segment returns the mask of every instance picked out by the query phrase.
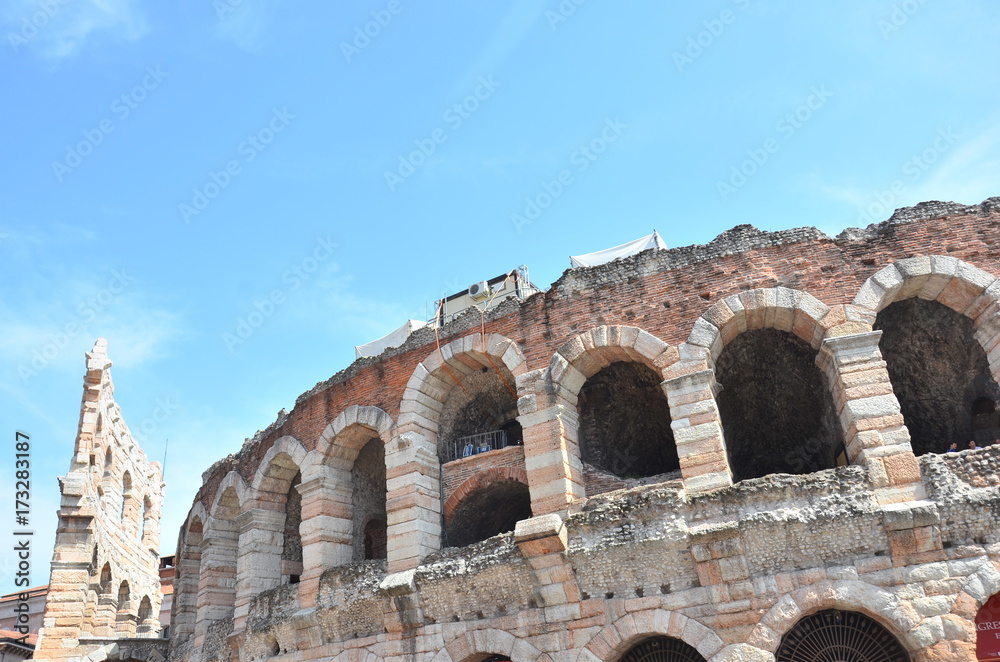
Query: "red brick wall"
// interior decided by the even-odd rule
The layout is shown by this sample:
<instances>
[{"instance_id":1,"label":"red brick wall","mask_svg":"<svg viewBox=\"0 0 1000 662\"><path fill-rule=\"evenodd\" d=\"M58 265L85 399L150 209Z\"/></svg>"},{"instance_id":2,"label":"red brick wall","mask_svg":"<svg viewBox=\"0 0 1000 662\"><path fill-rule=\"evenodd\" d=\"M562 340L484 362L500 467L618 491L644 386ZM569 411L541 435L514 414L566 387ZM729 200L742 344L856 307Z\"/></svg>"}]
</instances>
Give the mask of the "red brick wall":
<instances>
[{"instance_id":1,"label":"red brick wall","mask_svg":"<svg viewBox=\"0 0 1000 662\"><path fill-rule=\"evenodd\" d=\"M742 225L706 245L651 252L603 266L568 271L545 293L534 296L519 306L503 304L486 323L486 333L499 333L519 343L530 369L545 368L555 351L572 336L599 325L636 325L674 346L685 341L695 320L712 304L729 295L753 288L783 286L808 292L827 305L850 303L867 278L893 261L920 255L947 255L972 264L991 273L1000 275L1000 199L994 198L977 207L950 207L934 202L898 212L893 221L831 239L810 228L764 234ZM422 329L401 348L372 359L361 360L301 397L292 412L236 455L217 464L198 496L210 507L216 484L233 468L250 483L259 462L275 439L290 434L312 450L324 428L350 404L377 406L397 418L403 390L417 364L435 350L433 333ZM441 344L479 331L479 318L469 315L450 324L441 331Z\"/></svg>"}]
</instances>

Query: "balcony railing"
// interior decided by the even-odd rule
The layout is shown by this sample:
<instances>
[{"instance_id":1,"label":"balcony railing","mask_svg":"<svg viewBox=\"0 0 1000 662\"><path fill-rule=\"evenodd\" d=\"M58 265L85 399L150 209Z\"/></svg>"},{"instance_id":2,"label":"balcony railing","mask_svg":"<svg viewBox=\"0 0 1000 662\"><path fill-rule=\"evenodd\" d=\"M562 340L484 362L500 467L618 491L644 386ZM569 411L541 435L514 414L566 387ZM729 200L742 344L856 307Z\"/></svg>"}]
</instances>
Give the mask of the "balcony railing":
<instances>
[{"instance_id":1,"label":"balcony railing","mask_svg":"<svg viewBox=\"0 0 1000 662\"><path fill-rule=\"evenodd\" d=\"M477 454L508 447L508 435L506 430L496 430L488 432L465 436L450 441L446 449L445 462L472 456Z\"/></svg>"}]
</instances>

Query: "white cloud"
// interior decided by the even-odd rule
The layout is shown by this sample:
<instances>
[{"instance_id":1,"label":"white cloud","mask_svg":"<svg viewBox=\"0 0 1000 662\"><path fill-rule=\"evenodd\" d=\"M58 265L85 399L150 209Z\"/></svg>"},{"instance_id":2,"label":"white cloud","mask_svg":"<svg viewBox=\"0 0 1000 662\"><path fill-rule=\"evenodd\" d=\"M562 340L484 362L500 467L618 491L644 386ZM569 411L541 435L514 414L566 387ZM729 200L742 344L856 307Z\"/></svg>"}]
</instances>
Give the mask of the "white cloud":
<instances>
[{"instance_id":1,"label":"white cloud","mask_svg":"<svg viewBox=\"0 0 1000 662\"><path fill-rule=\"evenodd\" d=\"M146 21L138 9L136 0L12 0L0 13L0 24L11 47L17 52L27 48L45 57L55 59L77 55L87 43L98 35L106 35L113 38L133 41L142 37L146 31Z\"/></svg>"}]
</instances>

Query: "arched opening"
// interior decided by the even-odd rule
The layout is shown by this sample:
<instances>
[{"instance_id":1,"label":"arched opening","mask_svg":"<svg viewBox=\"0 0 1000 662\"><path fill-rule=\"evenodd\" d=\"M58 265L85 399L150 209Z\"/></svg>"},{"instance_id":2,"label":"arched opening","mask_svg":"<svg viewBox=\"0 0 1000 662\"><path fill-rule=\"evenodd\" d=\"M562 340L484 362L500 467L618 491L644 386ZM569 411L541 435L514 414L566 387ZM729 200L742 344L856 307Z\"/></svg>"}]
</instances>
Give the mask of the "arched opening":
<instances>
[{"instance_id":1,"label":"arched opening","mask_svg":"<svg viewBox=\"0 0 1000 662\"><path fill-rule=\"evenodd\" d=\"M102 568L101 571L99 583L101 595L111 596L112 574L110 564L106 563Z\"/></svg>"},{"instance_id":2,"label":"arched opening","mask_svg":"<svg viewBox=\"0 0 1000 662\"><path fill-rule=\"evenodd\" d=\"M106 452L105 456L104 465L104 471L106 476L110 474L112 470L113 464L113 456L111 448L109 447Z\"/></svg>"},{"instance_id":3,"label":"arched opening","mask_svg":"<svg viewBox=\"0 0 1000 662\"><path fill-rule=\"evenodd\" d=\"M148 496L143 499L143 510L141 522L141 526L139 532L139 538L146 547L151 547L155 548L155 541L153 540L151 522L153 515L153 507L150 499Z\"/></svg>"},{"instance_id":4,"label":"arched opening","mask_svg":"<svg viewBox=\"0 0 1000 662\"><path fill-rule=\"evenodd\" d=\"M660 385L661 379L653 370L640 362L613 362L589 378L579 392L578 403L580 418L579 434L581 458L586 465L621 478L641 478L679 472L679 462L673 436L668 402Z\"/></svg>"},{"instance_id":5,"label":"arched opening","mask_svg":"<svg viewBox=\"0 0 1000 662\"><path fill-rule=\"evenodd\" d=\"M980 609L975 620L977 637L976 642L977 659L981 661L990 661L1000 659L1000 594L994 594Z\"/></svg>"},{"instance_id":6,"label":"arched opening","mask_svg":"<svg viewBox=\"0 0 1000 662\"><path fill-rule=\"evenodd\" d=\"M116 635L120 637L128 637L135 635L135 618L132 613L132 609L130 587L127 581L123 581L119 587L118 596L118 609L115 630Z\"/></svg>"},{"instance_id":7,"label":"arched opening","mask_svg":"<svg viewBox=\"0 0 1000 662\"><path fill-rule=\"evenodd\" d=\"M150 617L152 610L151 602L148 596L144 596L140 604L138 611L138 617L140 621L148 619Z\"/></svg>"},{"instance_id":8,"label":"arched opening","mask_svg":"<svg viewBox=\"0 0 1000 662\"><path fill-rule=\"evenodd\" d=\"M446 545L453 547L460 547L484 540L495 535L512 531L518 521L532 517L530 497L528 486L521 482L513 480L499 480L479 489L465 497L452 514L446 528Z\"/></svg>"},{"instance_id":9,"label":"arched opening","mask_svg":"<svg viewBox=\"0 0 1000 662\"><path fill-rule=\"evenodd\" d=\"M301 482L301 472L297 471L291 480L285 501L285 519L281 559L282 563L282 583L297 583L302 573L302 542L300 532L300 527L302 519L302 502L301 495L297 489Z\"/></svg>"},{"instance_id":10,"label":"arched opening","mask_svg":"<svg viewBox=\"0 0 1000 662\"><path fill-rule=\"evenodd\" d=\"M633 646L620 658L618 662L705 662L705 658L693 647L681 640L665 636L654 636L646 639Z\"/></svg>"},{"instance_id":11,"label":"arched opening","mask_svg":"<svg viewBox=\"0 0 1000 662\"><path fill-rule=\"evenodd\" d=\"M127 581L123 581L119 587L118 596L118 601L119 611L128 610L130 606L130 588Z\"/></svg>"},{"instance_id":12,"label":"arched opening","mask_svg":"<svg viewBox=\"0 0 1000 662\"><path fill-rule=\"evenodd\" d=\"M376 437L366 442L355 459L352 469L352 496L353 560L356 561L386 558L386 471L384 444L380 438Z\"/></svg>"},{"instance_id":13,"label":"arched opening","mask_svg":"<svg viewBox=\"0 0 1000 662\"><path fill-rule=\"evenodd\" d=\"M1000 399L1000 389L991 374L986 354L974 336L973 321L936 301L911 298L892 303L877 314L874 328L883 332L879 345L916 454L945 451L951 443L957 443L960 449L965 449L971 439L983 445L993 443L1000 435L1000 419L997 415L996 404Z\"/></svg>"},{"instance_id":14,"label":"arched opening","mask_svg":"<svg viewBox=\"0 0 1000 662\"><path fill-rule=\"evenodd\" d=\"M803 618L783 637L776 653L776 662L814 662L818 660L842 662L909 662L909 656L896 637L875 620L862 613L832 609L818 612Z\"/></svg>"},{"instance_id":15,"label":"arched opening","mask_svg":"<svg viewBox=\"0 0 1000 662\"><path fill-rule=\"evenodd\" d=\"M445 373L440 377L450 389L441 412L439 426L439 459L443 463L522 443L521 427L517 420L517 401L514 378L502 363L495 369L491 366L472 367L465 373L450 368L451 375Z\"/></svg>"},{"instance_id":16,"label":"arched opening","mask_svg":"<svg viewBox=\"0 0 1000 662\"><path fill-rule=\"evenodd\" d=\"M759 477L774 473L803 474L837 466L839 457L843 456L843 440L832 397L823 376L815 363L816 353L805 341L787 332L765 328L747 331L737 336L723 349L716 362L716 379L721 388L717 401L725 436L729 463L735 481Z\"/></svg>"},{"instance_id":17,"label":"arched opening","mask_svg":"<svg viewBox=\"0 0 1000 662\"><path fill-rule=\"evenodd\" d=\"M123 529L127 529L129 527L124 526L126 517L127 517L131 499L132 497L132 481L129 471L126 470L123 474L122 483L120 508L119 515L119 519L123 524Z\"/></svg>"}]
</instances>

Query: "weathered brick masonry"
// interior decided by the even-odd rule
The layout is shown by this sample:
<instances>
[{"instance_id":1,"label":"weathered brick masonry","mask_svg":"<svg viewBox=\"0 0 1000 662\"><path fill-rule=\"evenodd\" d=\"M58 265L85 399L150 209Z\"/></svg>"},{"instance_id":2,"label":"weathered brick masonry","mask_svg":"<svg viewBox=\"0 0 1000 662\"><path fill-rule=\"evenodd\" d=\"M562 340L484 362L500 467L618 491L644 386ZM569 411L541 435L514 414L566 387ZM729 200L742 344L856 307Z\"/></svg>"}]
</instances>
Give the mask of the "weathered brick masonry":
<instances>
[{"instance_id":1,"label":"weathered brick masonry","mask_svg":"<svg viewBox=\"0 0 1000 662\"><path fill-rule=\"evenodd\" d=\"M208 470L180 538L171 641L171 660L409 660L479 662L488 658L558 662L630 660L636 646L672 646L709 661L799 659L789 650L815 619L831 618L892 636L887 660L975 660L976 613L1000 587L1000 446L941 456L950 441L993 440L1000 394L1000 197L974 207L932 202L899 211L886 223L829 238L811 227L771 233L740 225L706 245L650 252L602 266L568 271L547 292L493 310L484 321L472 311L438 331L418 330L402 347L360 361L300 396L293 409ZM512 425L523 432L523 444L443 463L439 449L459 436ZM373 438L385 449L385 524L380 532L368 468L363 489L352 489ZM442 549L456 514L476 537L509 531L465 547ZM929 389L949 402L917 402L910 386L941 376ZM290 537L296 537L302 560L288 559ZM530 518L511 505L523 498Z\"/></svg>"}]
</instances>

